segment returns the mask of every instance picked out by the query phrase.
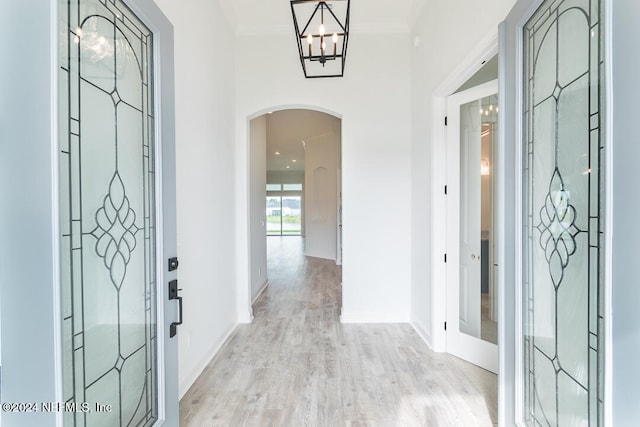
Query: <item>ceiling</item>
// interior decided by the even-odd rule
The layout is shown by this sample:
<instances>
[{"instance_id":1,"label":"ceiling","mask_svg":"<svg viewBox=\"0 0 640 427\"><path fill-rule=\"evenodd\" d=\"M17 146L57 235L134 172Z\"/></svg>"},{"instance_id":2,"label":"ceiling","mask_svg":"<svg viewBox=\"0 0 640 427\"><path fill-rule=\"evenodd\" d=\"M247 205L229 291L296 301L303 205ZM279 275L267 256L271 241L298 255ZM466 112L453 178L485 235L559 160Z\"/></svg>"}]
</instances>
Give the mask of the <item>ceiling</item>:
<instances>
[{"instance_id":1,"label":"ceiling","mask_svg":"<svg viewBox=\"0 0 640 427\"><path fill-rule=\"evenodd\" d=\"M226 17L235 29L237 34L243 35L264 34L288 34L293 32L290 2L286 0L219 0ZM350 29L351 33L364 32L409 32L419 11L427 0L395 0L391 2L380 0L355 0L350 3Z\"/></svg>"},{"instance_id":2,"label":"ceiling","mask_svg":"<svg viewBox=\"0 0 640 427\"><path fill-rule=\"evenodd\" d=\"M267 153L267 169L271 171L304 171L304 149L301 141L319 137L335 131L336 125L340 133L340 120L327 114L306 110L284 110L267 115L268 142ZM286 0L218 0L228 20L234 28L237 35L278 34L294 34L290 2ZM379 0L355 0L350 2L350 33L396 33L409 32L417 16L427 0L396 0L392 2Z\"/></svg>"},{"instance_id":3,"label":"ceiling","mask_svg":"<svg viewBox=\"0 0 640 427\"><path fill-rule=\"evenodd\" d=\"M304 171L304 162L305 156L304 143L330 135L341 135L341 120L331 115L316 111L300 109L292 109L273 112L267 115L267 171Z\"/></svg>"}]
</instances>

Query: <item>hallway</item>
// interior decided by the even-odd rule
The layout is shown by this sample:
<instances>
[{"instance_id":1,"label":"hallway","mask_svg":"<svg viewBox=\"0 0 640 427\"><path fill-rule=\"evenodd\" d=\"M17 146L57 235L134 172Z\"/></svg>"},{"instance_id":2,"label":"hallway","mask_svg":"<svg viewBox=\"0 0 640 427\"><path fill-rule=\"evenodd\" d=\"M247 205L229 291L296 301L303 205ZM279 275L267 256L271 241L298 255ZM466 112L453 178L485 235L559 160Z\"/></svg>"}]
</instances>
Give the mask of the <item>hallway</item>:
<instances>
[{"instance_id":1,"label":"hallway","mask_svg":"<svg viewBox=\"0 0 640 427\"><path fill-rule=\"evenodd\" d=\"M254 319L252 324L238 326L219 352L180 402L180 426L327 426L348 425L405 426L497 426L497 379L495 375L446 354L433 353L408 324L341 324L339 319L341 302L341 268L332 261L304 257L302 237L268 237L268 273L270 284L254 305Z\"/></svg>"}]
</instances>

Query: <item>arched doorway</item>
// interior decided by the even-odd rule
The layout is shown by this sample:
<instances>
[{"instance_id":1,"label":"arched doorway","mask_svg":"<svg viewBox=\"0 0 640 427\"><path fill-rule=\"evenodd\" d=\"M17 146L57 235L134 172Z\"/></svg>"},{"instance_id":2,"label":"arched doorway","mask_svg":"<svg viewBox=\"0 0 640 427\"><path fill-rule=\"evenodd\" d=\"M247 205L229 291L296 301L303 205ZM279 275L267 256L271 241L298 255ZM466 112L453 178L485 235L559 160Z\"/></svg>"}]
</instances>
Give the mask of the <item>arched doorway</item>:
<instances>
[{"instance_id":1,"label":"arched doorway","mask_svg":"<svg viewBox=\"0 0 640 427\"><path fill-rule=\"evenodd\" d=\"M248 234L249 238L248 265L248 298L250 307L268 285L267 258L267 238L301 238L304 255L333 260L338 264L342 264L341 213L341 174L342 120L339 115L313 107L283 107L259 112L249 117L248 131Z\"/></svg>"}]
</instances>

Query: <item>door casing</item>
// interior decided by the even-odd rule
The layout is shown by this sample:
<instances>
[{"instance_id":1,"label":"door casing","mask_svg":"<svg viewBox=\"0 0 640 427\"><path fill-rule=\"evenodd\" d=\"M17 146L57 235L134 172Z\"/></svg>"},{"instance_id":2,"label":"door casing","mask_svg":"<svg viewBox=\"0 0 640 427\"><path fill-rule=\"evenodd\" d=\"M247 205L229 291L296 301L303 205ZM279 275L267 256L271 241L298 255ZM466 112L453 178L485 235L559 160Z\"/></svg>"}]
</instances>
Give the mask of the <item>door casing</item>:
<instances>
[{"instance_id":1,"label":"door casing","mask_svg":"<svg viewBox=\"0 0 640 427\"><path fill-rule=\"evenodd\" d=\"M437 352L446 352L446 333L444 327L446 320L447 283L446 264L443 257L447 252L447 234L445 225L447 220L445 186L447 185L447 127L444 122L447 114L447 98L459 88L487 62L498 53L498 34L496 29L479 42L462 63L435 89L431 100L432 108L432 123L431 180L432 184L431 191L431 285L431 329L429 333L431 348ZM498 318L503 319L498 311Z\"/></svg>"}]
</instances>

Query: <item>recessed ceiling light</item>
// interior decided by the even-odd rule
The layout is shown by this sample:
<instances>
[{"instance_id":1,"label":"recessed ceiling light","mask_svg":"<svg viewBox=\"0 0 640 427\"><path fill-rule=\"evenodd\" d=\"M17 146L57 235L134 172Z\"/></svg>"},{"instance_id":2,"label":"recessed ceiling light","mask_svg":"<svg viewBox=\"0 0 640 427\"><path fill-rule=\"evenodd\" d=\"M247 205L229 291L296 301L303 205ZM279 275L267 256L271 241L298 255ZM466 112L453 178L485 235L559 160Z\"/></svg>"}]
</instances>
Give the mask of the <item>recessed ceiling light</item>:
<instances>
[{"instance_id":1,"label":"recessed ceiling light","mask_svg":"<svg viewBox=\"0 0 640 427\"><path fill-rule=\"evenodd\" d=\"M278 155L282 154L281 153L277 151L273 154Z\"/></svg>"},{"instance_id":2,"label":"recessed ceiling light","mask_svg":"<svg viewBox=\"0 0 640 427\"><path fill-rule=\"evenodd\" d=\"M289 169L290 167L291 166L287 165L286 168Z\"/></svg>"},{"instance_id":3,"label":"recessed ceiling light","mask_svg":"<svg viewBox=\"0 0 640 427\"><path fill-rule=\"evenodd\" d=\"M294 163L298 161L295 159L292 160L293 164Z\"/></svg>"}]
</instances>

